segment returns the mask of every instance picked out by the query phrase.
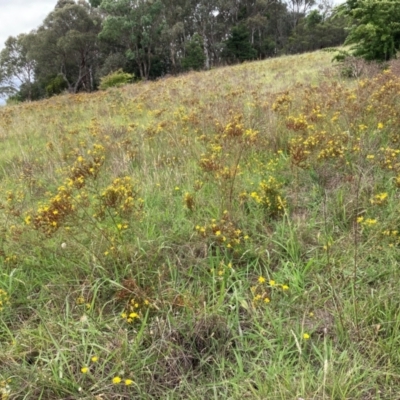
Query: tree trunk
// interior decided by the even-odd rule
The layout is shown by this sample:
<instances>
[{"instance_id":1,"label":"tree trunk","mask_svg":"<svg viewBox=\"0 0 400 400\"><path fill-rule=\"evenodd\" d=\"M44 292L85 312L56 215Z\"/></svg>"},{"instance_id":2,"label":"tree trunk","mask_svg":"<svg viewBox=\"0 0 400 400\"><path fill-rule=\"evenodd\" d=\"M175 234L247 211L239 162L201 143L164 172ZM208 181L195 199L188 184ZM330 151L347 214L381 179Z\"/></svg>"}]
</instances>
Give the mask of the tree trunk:
<instances>
[{"instance_id":1,"label":"tree trunk","mask_svg":"<svg viewBox=\"0 0 400 400\"><path fill-rule=\"evenodd\" d=\"M208 47L208 39L204 32L203 33L203 43L205 59L205 69L208 70L210 69L210 59Z\"/></svg>"}]
</instances>

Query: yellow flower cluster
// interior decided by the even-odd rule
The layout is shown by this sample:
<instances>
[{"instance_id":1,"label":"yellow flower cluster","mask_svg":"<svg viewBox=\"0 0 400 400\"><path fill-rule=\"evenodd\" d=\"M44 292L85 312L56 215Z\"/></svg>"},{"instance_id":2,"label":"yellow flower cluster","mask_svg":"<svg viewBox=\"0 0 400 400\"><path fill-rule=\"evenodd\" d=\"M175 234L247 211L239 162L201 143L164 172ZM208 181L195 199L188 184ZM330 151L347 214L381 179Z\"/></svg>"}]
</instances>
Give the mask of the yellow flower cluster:
<instances>
[{"instance_id":1,"label":"yellow flower cluster","mask_svg":"<svg viewBox=\"0 0 400 400\"><path fill-rule=\"evenodd\" d=\"M116 385L120 384L122 382L122 378L118 376L114 376L116 377L112 378L112 383ZM132 385L134 382L133 380L129 379L125 379L124 382L125 385L128 386Z\"/></svg>"},{"instance_id":2,"label":"yellow flower cluster","mask_svg":"<svg viewBox=\"0 0 400 400\"><path fill-rule=\"evenodd\" d=\"M144 312L151 306L150 302L146 299L142 300L131 298L126 305L124 310L121 314L121 316L126 322L130 324L140 319Z\"/></svg>"},{"instance_id":3,"label":"yellow flower cluster","mask_svg":"<svg viewBox=\"0 0 400 400\"><path fill-rule=\"evenodd\" d=\"M11 379L6 379L8 380L4 380L0 381L0 399L3 400L7 400L11 398L10 396L11 394L11 386L10 388Z\"/></svg>"},{"instance_id":4,"label":"yellow flower cluster","mask_svg":"<svg viewBox=\"0 0 400 400\"><path fill-rule=\"evenodd\" d=\"M230 262L227 264L225 264L222 260L219 265L218 269L211 268L211 272L216 274L218 277L222 277L233 272L232 263Z\"/></svg>"},{"instance_id":5,"label":"yellow flower cluster","mask_svg":"<svg viewBox=\"0 0 400 400\"><path fill-rule=\"evenodd\" d=\"M289 116L286 120L286 126L289 130L298 131L306 131L309 126L306 116L302 115L301 115L297 117Z\"/></svg>"},{"instance_id":6,"label":"yellow flower cluster","mask_svg":"<svg viewBox=\"0 0 400 400\"><path fill-rule=\"evenodd\" d=\"M191 211L193 211L195 207L195 202L194 195L188 192L186 192L184 196L184 204L187 209Z\"/></svg>"},{"instance_id":7,"label":"yellow flower cluster","mask_svg":"<svg viewBox=\"0 0 400 400\"><path fill-rule=\"evenodd\" d=\"M328 132L324 130L319 131L307 131L307 135L301 135L293 138L289 141L291 161L293 164L302 168L308 168L312 162L316 163L322 160L333 159L342 159L347 152L354 152L359 150L357 137L352 137L346 132Z\"/></svg>"},{"instance_id":8,"label":"yellow flower cluster","mask_svg":"<svg viewBox=\"0 0 400 400\"><path fill-rule=\"evenodd\" d=\"M384 148L380 148L379 153L379 159L381 168L387 170L398 172L400 172L400 149L399 149L388 147Z\"/></svg>"},{"instance_id":9,"label":"yellow flower cluster","mask_svg":"<svg viewBox=\"0 0 400 400\"><path fill-rule=\"evenodd\" d=\"M50 199L48 203L40 204L35 215L31 218L28 214L25 219L26 224L30 224L32 219L35 229L42 230L44 233L49 234L53 233L60 228L60 227L65 221L67 217L75 213L75 207L71 189L61 185L57 190L57 194Z\"/></svg>"},{"instance_id":10,"label":"yellow flower cluster","mask_svg":"<svg viewBox=\"0 0 400 400\"><path fill-rule=\"evenodd\" d=\"M278 113L284 114L285 113L289 110L293 100L291 96L290 96L288 92L285 92L277 96L273 104L272 105L272 110Z\"/></svg>"},{"instance_id":11,"label":"yellow flower cluster","mask_svg":"<svg viewBox=\"0 0 400 400\"><path fill-rule=\"evenodd\" d=\"M198 234L204 238L208 239L221 247L228 249L238 249L243 243L250 238L241 231L231 220L227 212L224 212L223 218L218 221L216 219L212 219L209 224L203 226L197 225L195 228Z\"/></svg>"},{"instance_id":12,"label":"yellow flower cluster","mask_svg":"<svg viewBox=\"0 0 400 400\"><path fill-rule=\"evenodd\" d=\"M260 276L257 280L257 284L251 287L251 292L253 297L252 302L253 306L256 307L262 304L266 304L270 303L273 291L279 289L283 291L289 291L289 286L285 284L279 284L274 280L270 279L267 283L266 277Z\"/></svg>"},{"instance_id":13,"label":"yellow flower cluster","mask_svg":"<svg viewBox=\"0 0 400 400\"><path fill-rule=\"evenodd\" d=\"M367 218L363 218L365 217L361 216L357 218L357 223L365 227L371 227L377 224L377 219Z\"/></svg>"},{"instance_id":14,"label":"yellow flower cluster","mask_svg":"<svg viewBox=\"0 0 400 400\"><path fill-rule=\"evenodd\" d=\"M387 203L388 199L388 193L384 192L382 193L380 193L371 198L370 201L372 205L383 205Z\"/></svg>"},{"instance_id":15,"label":"yellow flower cluster","mask_svg":"<svg viewBox=\"0 0 400 400\"><path fill-rule=\"evenodd\" d=\"M4 307L8 306L10 304L9 297L8 293L2 289L0 289L0 312L3 311Z\"/></svg>"},{"instance_id":16,"label":"yellow flower cluster","mask_svg":"<svg viewBox=\"0 0 400 400\"><path fill-rule=\"evenodd\" d=\"M139 197L138 191L135 188L131 177L126 176L124 177L114 179L111 185L110 185L102 192L99 206L97 211L95 217L102 220L106 214L105 209L114 210L114 217L127 217L133 212L140 216L143 205L143 199ZM122 231L128 229L128 223L124 221L116 223L117 231Z\"/></svg>"},{"instance_id":17,"label":"yellow flower cluster","mask_svg":"<svg viewBox=\"0 0 400 400\"><path fill-rule=\"evenodd\" d=\"M258 190L250 193L244 192L243 191L240 195L241 202L250 200L249 199L254 201L263 208L265 212L268 217L277 217L283 214L287 205L287 203L282 194L281 191L282 184L277 181L274 177L270 176L269 178L260 182L258 186Z\"/></svg>"},{"instance_id":18,"label":"yellow flower cluster","mask_svg":"<svg viewBox=\"0 0 400 400\"><path fill-rule=\"evenodd\" d=\"M79 189L86 185L85 179L89 178L96 179L101 168L104 163L105 159L105 149L103 145L96 143L91 147L93 148L87 150L86 156L78 155L74 163L69 169L67 181L67 186L72 187Z\"/></svg>"}]
</instances>

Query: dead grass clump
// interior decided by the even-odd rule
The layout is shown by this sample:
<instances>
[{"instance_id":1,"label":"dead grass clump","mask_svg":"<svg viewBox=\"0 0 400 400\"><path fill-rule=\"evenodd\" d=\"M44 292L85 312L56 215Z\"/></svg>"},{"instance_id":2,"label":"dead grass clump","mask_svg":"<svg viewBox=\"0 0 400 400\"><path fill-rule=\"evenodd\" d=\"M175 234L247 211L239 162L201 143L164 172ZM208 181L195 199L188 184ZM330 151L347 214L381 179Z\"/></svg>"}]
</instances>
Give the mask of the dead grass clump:
<instances>
[{"instance_id":1,"label":"dead grass clump","mask_svg":"<svg viewBox=\"0 0 400 400\"><path fill-rule=\"evenodd\" d=\"M233 344L233 335L227 324L227 320L223 317L216 315L203 315L195 318L195 320L188 320L175 327L171 326L168 320L157 320L154 328L152 338L152 344L157 350L158 356L153 371L153 380L157 387L166 388L173 388L179 386L183 380L193 380L207 374L211 365L217 362L217 360L228 356Z\"/></svg>"}]
</instances>

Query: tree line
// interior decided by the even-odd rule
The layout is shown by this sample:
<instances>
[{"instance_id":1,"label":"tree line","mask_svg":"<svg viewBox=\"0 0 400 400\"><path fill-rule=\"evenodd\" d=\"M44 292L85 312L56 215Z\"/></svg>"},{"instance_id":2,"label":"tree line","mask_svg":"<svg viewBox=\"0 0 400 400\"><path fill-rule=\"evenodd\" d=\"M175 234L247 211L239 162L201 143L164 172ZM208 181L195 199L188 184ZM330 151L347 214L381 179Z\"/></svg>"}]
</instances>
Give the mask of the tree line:
<instances>
[{"instance_id":1,"label":"tree line","mask_svg":"<svg viewBox=\"0 0 400 400\"><path fill-rule=\"evenodd\" d=\"M347 15L337 15L332 19L332 5L326 0L288 0L65 0L58 0L57 4L38 28L30 33L8 38L0 55L0 95L7 95L16 101L33 100L54 95L66 91L73 93L84 91L90 92L97 89L101 78L117 70L121 69L142 80L155 79L169 74L174 75L185 71L208 69L219 66L281 55L303 52L342 44L346 37Z\"/></svg>"}]
</instances>

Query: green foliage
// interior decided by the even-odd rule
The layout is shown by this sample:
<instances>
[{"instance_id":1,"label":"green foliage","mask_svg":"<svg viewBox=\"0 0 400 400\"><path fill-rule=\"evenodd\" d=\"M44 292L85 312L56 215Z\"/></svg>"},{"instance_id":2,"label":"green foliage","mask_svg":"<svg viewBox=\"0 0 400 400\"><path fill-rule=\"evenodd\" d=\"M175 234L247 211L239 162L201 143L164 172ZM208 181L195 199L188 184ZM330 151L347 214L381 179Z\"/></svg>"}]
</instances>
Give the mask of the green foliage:
<instances>
[{"instance_id":1,"label":"green foliage","mask_svg":"<svg viewBox=\"0 0 400 400\"><path fill-rule=\"evenodd\" d=\"M249 40L250 35L249 31L245 25L241 24L236 26L232 29L230 38L226 40L225 45L225 57L229 60L234 61L238 61L243 62L243 61L255 59L257 54L255 49L252 46Z\"/></svg>"},{"instance_id":2,"label":"green foliage","mask_svg":"<svg viewBox=\"0 0 400 400\"><path fill-rule=\"evenodd\" d=\"M356 83L342 80L332 70L329 53L317 52L191 74L93 94L68 95L0 109L0 184L1 249L0 256L0 399L161 399L188 400L211 399L396 399L400 382L399 247L400 144L398 137L400 78L390 71Z\"/></svg>"},{"instance_id":3,"label":"green foliage","mask_svg":"<svg viewBox=\"0 0 400 400\"><path fill-rule=\"evenodd\" d=\"M66 90L68 86L67 83L61 75L57 75L57 76L50 80L49 84L45 88L47 96L51 97L51 96L59 94Z\"/></svg>"},{"instance_id":4,"label":"green foliage","mask_svg":"<svg viewBox=\"0 0 400 400\"><path fill-rule=\"evenodd\" d=\"M189 69L198 70L204 68L205 60L203 45L203 41L200 35L196 33L186 45L185 48L186 52L185 56L182 61L182 66L184 70L191 70Z\"/></svg>"},{"instance_id":5,"label":"green foliage","mask_svg":"<svg viewBox=\"0 0 400 400\"><path fill-rule=\"evenodd\" d=\"M400 48L400 0L361 0L357 1L351 0L338 8L337 15L342 15L352 18L355 23L351 26L349 34L346 40L345 44L352 45L352 54L357 57L361 57L367 60L387 61L395 57Z\"/></svg>"},{"instance_id":6,"label":"green foliage","mask_svg":"<svg viewBox=\"0 0 400 400\"><path fill-rule=\"evenodd\" d=\"M94 75L98 61L98 40L97 36L101 28L99 12L90 8L89 4L82 2L76 3L69 0L60 0L53 11L49 14L36 32L30 35L29 55L36 61L35 75L37 79L47 83L49 78L61 74L68 87L69 92L75 93L79 90L90 91L94 89Z\"/></svg>"},{"instance_id":7,"label":"green foliage","mask_svg":"<svg viewBox=\"0 0 400 400\"><path fill-rule=\"evenodd\" d=\"M98 75L100 78L104 76L108 75L120 69L126 70L127 62L127 60L125 56L121 53L112 53L104 60L101 66L98 71Z\"/></svg>"},{"instance_id":8,"label":"green foliage","mask_svg":"<svg viewBox=\"0 0 400 400\"><path fill-rule=\"evenodd\" d=\"M130 2L125 0L103 0L100 7L104 11L108 14L108 18L104 21L102 30L100 36L103 40L124 43L127 57L135 62L139 70L141 79L148 79L150 75L150 70L154 56L155 51L155 47L159 44L163 27L163 4L160 0L156 0L151 2L142 0L137 2L135 7L132 7Z\"/></svg>"},{"instance_id":9,"label":"green foliage","mask_svg":"<svg viewBox=\"0 0 400 400\"><path fill-rule=\"evenodd\" d=\"M27 88L27 99L31 99L30 86L31 88L34 77L35 62L28 54L29 48L28 35L22 34L16 37L11 36L6 40L4 49L0 52L0 82L8 83L0 90L3 94L11 94L17 92L16 80Z\"/></svg>"},{"instance_id":10,"label":"green foliage","mask_svg":"<svg viewBox=\"0 0 400 400\"><path fill-rule=\"evenodd\" d=\"M293 53L312 51L333 46L338 46L343 44L346 38L347 34L345 29L346 25L346 20L344 17L336 18L324 18L324 15L317 10L313 10L298 24L294 30L292 35L289 39L288 43L286 47L288 52Z\"/></svg>"},{"instance_id":11,"label":"green foliage","mask_svg":"<svg viewBox=\"0 0 400 400\"><path fill-rule=\"evenodd\" d=\"M118 70L107 75L101 78L99 87L100 89L105 90L112 87L119 87L125 85L129 83L134 79L134 75L125 72L121 69Z\"/></svg>"},{"instance_id":12,"label":"green foliage","mask_svg":"<svg viewBox=\"0 0 400 400\"><path fill-rule=\"evenodd\" d=\"M24 84L24 93L18 98L30 100L59 92L56 88L45 89L54 77L60 74L66 83L68 92L73 93L97 90L100 78L120 68L144 80L154 79L169 74L175 74L182 71L207 69L228 63L233 63L310 50L339 43L337 36L343 33L334 23L326 23L328 5L323 5L306 16L315 0L268 1L264 0L251 1L215 0L210 1L174 0L57 0L54 10L48 14L39 28L26 35L21 35L7 42L0 69L5 73L0 74L0 91L4 96L15 92L16 86Z\"/></svg>"},{"instance_id":13,"label":"green foliage","mask_svg":"<svg viewBox=\"0 0 400 400\"><path fill-rule=\"evenodd\" d=\"M101 3L102 0L89 0L90 5L93 7L99 7Z\"/></svg>"},{"instance_id":14,"label":"green foliage","mask_svg":"<svg viewBox=\"0 0 400 400\"><path fill-rule=\"evenodd\" d=\"M324 21L323 14L322 16L318 10L312 10L307 16L305 19L305 22L308 28L312 28L320 24Z\"/></svg>"}]
</instances>

